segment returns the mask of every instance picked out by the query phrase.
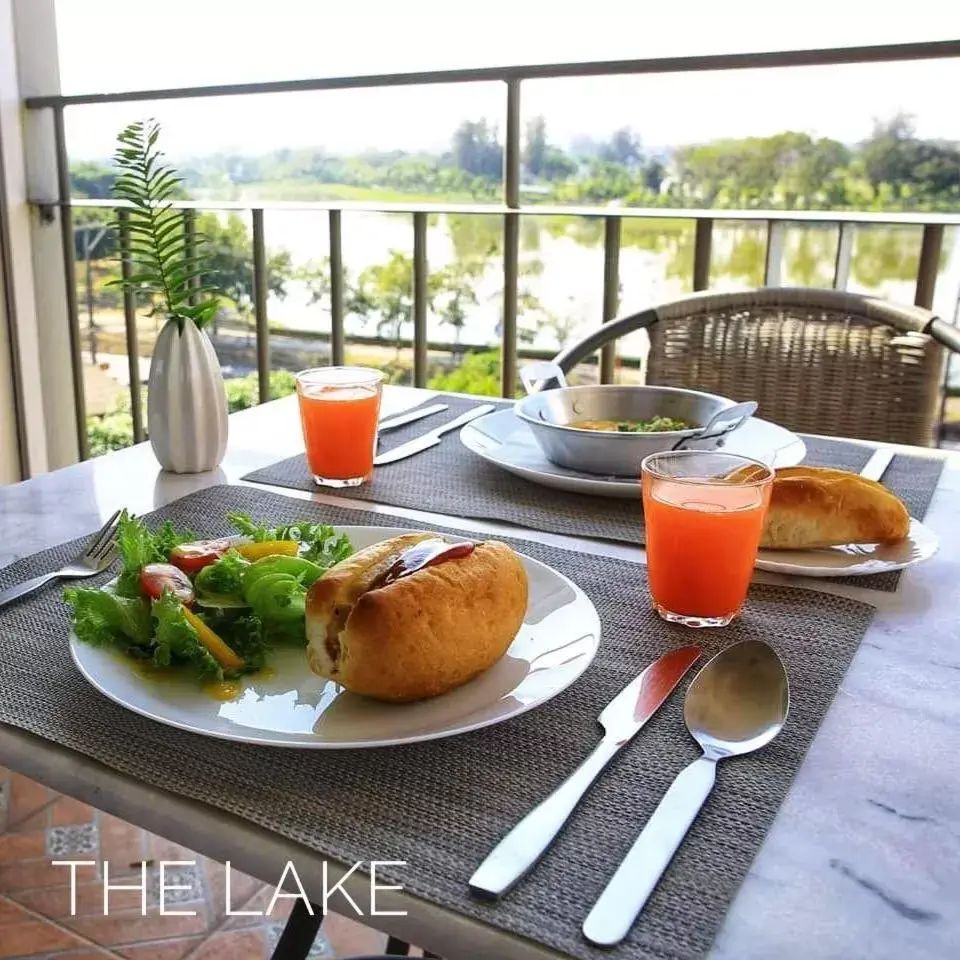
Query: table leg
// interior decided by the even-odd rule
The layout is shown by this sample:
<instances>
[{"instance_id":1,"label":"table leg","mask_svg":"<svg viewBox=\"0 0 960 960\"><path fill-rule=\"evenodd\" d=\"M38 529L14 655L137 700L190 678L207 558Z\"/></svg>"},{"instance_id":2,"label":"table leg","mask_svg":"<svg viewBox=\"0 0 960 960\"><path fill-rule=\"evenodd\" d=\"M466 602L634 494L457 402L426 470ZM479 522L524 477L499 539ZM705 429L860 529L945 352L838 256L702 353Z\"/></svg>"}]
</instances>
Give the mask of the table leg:
<instances>
[{"instance_id":1,"label":"table leg","mask_svg":"<svg viewBox=\"0 0 960 960\"><path fill-rule=\"evenodd\" d=\"M271 960L305 960L314 942L322 924L323 916L319 907L313 905L313 916L309 913L303 901L298 898L286 923L276 947L271 956Z\"/></svg>"},{"instance_id":2,"label":"table leg","mask_svg":"<svg viewBox=\"0 0 960 960\"><path fill-rule=\"evenodd\" d=\"M386 956L409 956L410 945L394 937L389 937L386 946ZM437 955L428 951L424 951L423 956L425 960L443 960Z\"/></svg>"}]
</instances>

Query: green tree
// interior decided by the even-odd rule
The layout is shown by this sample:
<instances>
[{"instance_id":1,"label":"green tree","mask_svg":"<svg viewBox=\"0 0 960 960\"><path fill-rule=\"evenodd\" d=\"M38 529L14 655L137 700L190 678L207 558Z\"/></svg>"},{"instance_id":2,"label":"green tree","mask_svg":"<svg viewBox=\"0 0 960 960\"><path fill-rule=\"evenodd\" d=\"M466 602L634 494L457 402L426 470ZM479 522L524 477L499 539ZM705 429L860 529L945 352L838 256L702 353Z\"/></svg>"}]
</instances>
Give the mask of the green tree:
<instances>
[{"instance_id":1,"label":"green tree","mask_svg":"<svg viewBox=\"0 0 960 960\"><path fill-rule=\"evenodd\" d=\"M523 169L530 178L537 179L544 173L544 164L549 146L546 135L546 122L544 116L540 115L528 121L526 127L526 136L522 154Z\"/></svg>"},{"instance_id":2,"label":"green tree","mask_svg":"<svg viewBox=\"0 0 960 960\"><path fill-rule=\"evenodd\" d=\"M69 171L70 177L71 194L76 197L98 199L110 199L116 176L114 168L95 161L81 161L70 165Z\"/></svg>"},{"instance_id":3,"label":"green tree","mask_svg":"<svg viewBox=\"0 0 960 960\"><path fill-rule=\"evenodd\" d=\"M366 321L371 315L375 317L378 334L382 336L386 330L396 347L395 361L399 359L404 328L413 322L414 299L413 292L413 260L400 251L390 250L390 258L386 263L368 267L360 274L355 292L351 299L352 311ZM437 274L428 277L427 308L431 311L438 282Z\"/></svg>"},{"instance_id":4,"label":"green tree","mask_svg":"<svg viewBox=\"0 0 960 960\"><path fill-rule=\"evenodd\" d=\"M454 332L455 355L459 353L459 347L463 329L466 324L468 308L478 305L476 283L486 264L481 261L471 261L451 264L437 276L435 300L441 323L450 326Z\"/></svg>"},{"instance_id":5,"label":"green tree","mask_svg":"<svg viewBox=\"0 0 960 960\"><path fill-rule=\"evenodd\" d=\"M216 214L208 213L197 217L197 231L210 240L211 270L209 281L218 287L234 305L241 317L250 318L255 292L252 238L244 220L238 215L231 213L223 222ZM288 250L268 250L267 264L268 292L281 299L287 295L287 285L293 274L292 259Z\"/></svg>"},{"instance_id":6,"label":"green tree","mask_svg":"<svg viewBox=\"0 0 960 960\"><path fill-rule=\"evenodd\" d=\"M309 261L294 271L293 278L303 283L307 289L308 297L307 306L318 304L325 310L330 310L331 277L329 257L324 257L319 261Z\"/></svg>"},{"instance_id":7,"label":"green tree","mask_svg":"<svg viewBox=\"0 0 960 960\"><path fill-rule=\"evenodd\" d=\"M567 305L563 310L558 312L541 308L541 315L539 321L539 327L551 333L560 350L567 346L574 331L580 322L580 318L576 313L574 296L568 296Z\"/></svg>"},{"instance_id":8,"label":"green tree","mask_svg":"<svg viewBox=\"0 0 960 960\"><path fill-rule=\"evenodd\" d=\"M630 127L623 127L613 133L608 143L601 146L598 157L603 161L632 169L638 167L642 161L642 156L640 139Z\"/></svg>"},{"instance_id":9,"label":"green tree","mask_svg":"<svg viewBox=\"0 0 960 960\"><path fill-rule=\"evenodd\" d=\"M452 158L454 166L472 175L489 180L499 180L501 174L503 159L503 152L495 126L488 124L484 117L477 121L464 121L455 131L452 141Z\"/></svg>"},{"instance_id":10,"label":"green tree","mask_svg":"<svg viewBox=\"0 0 960 960\"><path fill-rule=\"evenodd\" d=\"M496 351L472 352L467 353L462 362L454 370L439 374L431 378L428 384L430 389L451 392L456 392L488 396L500 396L501 389L500 378L500 352Z\"/></svg>"},{"instance_id":11,"label":"green tree","mask_svg":"<svg viewBox=\"0 0 960 960\"><path fill-rule=\"evenodd\" d=\"M861 146L861 158L865 173L875 191L879 191L884 183L891 185L897 196L903 184L909 180L915 164L916 152L915 128L913 117L901 112L886 121L875 121L871 137Z\"/></svg>"},{"instance_id":12,"label":"green tree","mask_svg":"<svg viewBox=\"0 0 960 960\"><path fill-rule=\"evenodd\" d=\"M99 260L113 256L116 249L116 232L112 226L114 214L110 209L98 208L75 208L74 220L75 257L79 260ZM72 197L84 199L109 199L112 195L112 190L116 177L114 169L96 161L81 161L70 166L70 188Z\"/></svg>"},{"instance_id":13,"label":"green tree","mask_svg":"<svg viewBox=\"0 0 960 960\"><path fill-rule=\"evenodd\" d=\"M485 262L501 253L503 238L503 225L501 216L454 214L445 217L455 256L458 261L467 262L478 260Z\"/></svg>"},{"instance_id":14,"label":"green tree","mask_svg":"<svg viewBox=\"0 0 960 960\"><path fill-rule=\"evenodd\" d=\"M920 248L920 228L908 226L873 227L857 231L851 263L851 273L858 282L869 288L875 288L887 281L895 280L906 281L912 280L917 276Z\"/></svg>"}]
</instances>

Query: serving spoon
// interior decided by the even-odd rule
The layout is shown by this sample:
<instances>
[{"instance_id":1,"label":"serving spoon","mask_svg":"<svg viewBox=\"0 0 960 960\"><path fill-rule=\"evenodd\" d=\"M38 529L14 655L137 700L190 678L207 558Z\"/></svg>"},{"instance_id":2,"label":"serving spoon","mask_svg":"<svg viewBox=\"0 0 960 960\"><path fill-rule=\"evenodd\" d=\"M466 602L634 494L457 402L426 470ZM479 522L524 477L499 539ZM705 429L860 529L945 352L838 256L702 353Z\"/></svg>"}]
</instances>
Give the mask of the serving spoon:
<instances>
[{"instance_id":1,"label":"serving spoon","mask_svg":"<svg viewBox=\"0 0 960 960\"><path fill-rule=\"evenodd\" d=\"M614 946L625 937L660 879L714 786L718 759L750 753L768 744L781 731L789 710L789 685L784 665L774 650L764 642L749 640L732 645L709 661L691 682L685 699L684 714L687 729L703 750L703 755L679 773L582 925L584 936L595 945Z\"/></svg>"}]
</instances>

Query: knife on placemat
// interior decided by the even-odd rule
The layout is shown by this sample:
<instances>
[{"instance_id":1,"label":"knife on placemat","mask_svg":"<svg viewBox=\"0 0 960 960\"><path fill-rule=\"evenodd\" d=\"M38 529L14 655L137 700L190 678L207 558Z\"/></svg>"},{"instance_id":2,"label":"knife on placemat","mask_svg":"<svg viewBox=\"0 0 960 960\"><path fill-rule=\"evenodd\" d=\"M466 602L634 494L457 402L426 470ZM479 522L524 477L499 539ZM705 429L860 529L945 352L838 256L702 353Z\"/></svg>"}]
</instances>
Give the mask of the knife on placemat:
<instances>
[{"instance_id":1,"label":"knife on placemat","mask_svg":"<svg viewBox=\"0 0 960 960\"><path fill-rule=\"evenodd\" d=\"M425 407L417 408L409 412L390 417L380 422L378 426L378 432L382 433L417 421L448 409L446 404L438 403Z\"/></svg>"},{"instance_id":2,"label":"knife on placemat","mask_svg":"<svg viewBox=\"0 0 960 960\"><path fill-rule=\"evenodd\" d=\"M467 411L445 424L417 438L402 444L389 451L379 455L374 460L374 464L378 466L398 461L423 451L440 443L443 435L481 416L494 411L496 407L491 404L484 404Z\"/></svg>"},{"instance_id":3,"label":"knife on placemat","mask_svg":"<svg viewBox=\"0 0 960 960\"><path fill-rule=\"evenodd\" d=\"M871 456L860 472L861 477L879 482L894 456L894 450L887 448L877 448Z\"/></svg>"},{"instance_id":4,"label":"knife on placemat","mask_svg":"<svg viewBox=\"0 0 960 960\"><path fill-rule=\"evenodd\" d=\"M649 666L611 701L597 719L606 733L594 751L571 776L545 800L531 810L497 845L469 879L470 891L483 896L497 898L510 890L537 862L558 834L589 787L611 759L651 718L700 656L701 649L695 646L686 646L667 653Z\"/></svg>"}]
</instances>

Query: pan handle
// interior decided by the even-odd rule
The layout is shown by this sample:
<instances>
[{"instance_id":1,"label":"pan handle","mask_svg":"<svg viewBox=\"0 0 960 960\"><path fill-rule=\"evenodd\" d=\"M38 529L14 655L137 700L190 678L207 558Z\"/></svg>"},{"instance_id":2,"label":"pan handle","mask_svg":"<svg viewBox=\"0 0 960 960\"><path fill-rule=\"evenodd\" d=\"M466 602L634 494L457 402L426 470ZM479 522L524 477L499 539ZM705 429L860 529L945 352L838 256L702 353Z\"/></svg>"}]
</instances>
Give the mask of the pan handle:
<instances>
[{"instance_id":1,"label":"pan handle","mask_svg":"<svg viewBox=\"0 0 960 960\"><path fill-rule=\"evenodd\" d=\"M540 392L545 388L550 389L556 386L563 388L567 386L564 373L558 365L548 361L536 361L522 367L519 372L521 382L527 394L532 395Z\"/></svg>"},{"instance_id":2,"label":"pan handle","mask_svg":"<svg viewBox=\"0 0 960 960\"><path fill-rule=\"evenodd\" d=\"M748 420L758 410L758 404L753 401L747 401L725 408L712 417L705 426L696 433L680 439L674 446L672 450L682 450L686 443L711 439L718 439L735 430Z\"/></svg>"}]
</instances>

